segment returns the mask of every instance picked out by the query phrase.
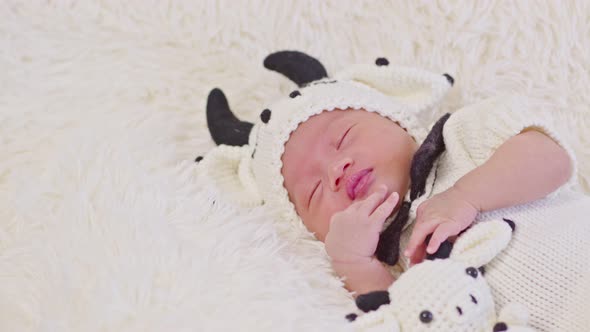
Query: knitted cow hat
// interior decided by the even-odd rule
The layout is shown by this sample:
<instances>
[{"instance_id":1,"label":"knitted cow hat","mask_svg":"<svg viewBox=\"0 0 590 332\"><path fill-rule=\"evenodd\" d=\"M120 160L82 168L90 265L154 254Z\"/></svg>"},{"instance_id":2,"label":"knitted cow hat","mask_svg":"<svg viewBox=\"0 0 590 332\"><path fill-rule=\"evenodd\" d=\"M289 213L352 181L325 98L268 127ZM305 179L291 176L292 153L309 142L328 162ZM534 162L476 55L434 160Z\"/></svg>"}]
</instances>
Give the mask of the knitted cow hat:
<instances>
[{"instance_id":1,"label":"knitted cow hat","mask_svg":"<svg viewBox=\"0 0 590 332\"><path fill-rule=\"evenodd\" d=\"M453 84L453 78L447 74L434 74L420 69L393 66L384 58L378 58L374 64L357 64L329 78L325 69L318 60L300 52L292 51L282 51L269 55L264 61L265 67L283 74L297 84L299 89L293 90L288 96L271 104L261 112L259 120L255 123L240 121L232 112L223 92L216 88L210 92L207 103L207 121L212 138L218 146L207 153L203 160L203 165L209 176L230 201L245 207L253 207L263 203L273 209L281 219L303 225L293 205L283 184L281 159L285 144L294 130L313 115L337 109L362 109L379 114L398 123L420 144L426 136L427 128L418 120L436 106Z\"/></svg>"}]
</instances>

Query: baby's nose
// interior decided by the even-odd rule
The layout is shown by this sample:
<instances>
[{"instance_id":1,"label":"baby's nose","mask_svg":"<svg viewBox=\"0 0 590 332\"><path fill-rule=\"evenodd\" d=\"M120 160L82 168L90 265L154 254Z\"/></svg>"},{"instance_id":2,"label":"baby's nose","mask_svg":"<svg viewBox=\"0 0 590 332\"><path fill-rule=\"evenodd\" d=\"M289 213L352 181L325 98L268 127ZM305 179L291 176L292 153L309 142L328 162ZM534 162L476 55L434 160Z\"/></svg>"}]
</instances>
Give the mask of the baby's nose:
<instances>
[{"instance_id":1,"label":"baby's nose","mask_svg":"<svg viewBox=\"0 0 590 332\"><path fill-rule=\"evenodd\" d=\"M342 186L345 179L346 170L354 163L351 158L345 157L347 158L341 158L332 163L328 170L328 175L329 179L330 187L332 191L337 191Z\"/></svg>"}]
</instances>

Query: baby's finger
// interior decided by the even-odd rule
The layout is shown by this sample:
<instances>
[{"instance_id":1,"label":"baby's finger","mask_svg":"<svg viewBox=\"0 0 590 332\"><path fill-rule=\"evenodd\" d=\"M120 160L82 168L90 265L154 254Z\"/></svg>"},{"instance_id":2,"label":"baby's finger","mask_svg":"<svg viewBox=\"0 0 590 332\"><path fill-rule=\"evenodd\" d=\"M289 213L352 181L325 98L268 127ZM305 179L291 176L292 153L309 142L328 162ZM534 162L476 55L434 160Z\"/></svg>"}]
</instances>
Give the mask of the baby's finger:
<instances>
[{"instance_id":1,"label":"baby's finger","mask_svg":"<svg viewBox=\"0 0 590 332\"><path fill-rule=\"evenodd\" d=\"M392 192L383 203L382 203L371 213L371 217L381 219L384 221L391 213L397 204L399 200L399 194L396 192Z\"/></svg>"},{"instance_id":2,"label":"baby's finger","mask_svg":"<svg viewBox=\"0 0 590 332\"><path fill-rule=\"evenodd\" d=\"M417 223L413 230L409 240L405 252L404 250L404 254L407 258L413 256L414 252L418 246L424 242L426 237L433 232L440 222L439 220L435 220L426 222L419 222L417 219L416 223Z\"/></svg>"},{"instance_id":3,"label":"baby's finger","mask_svg":"<svg viewBox=\"0 0 590 332\"><path fill-rule=\"evenodd\" d=\"M394 192L388 196L385 201L378 206L367 219L368 223L375 228L381 230L387 218L392 212L397 204L399 197L399 193Z\"/></svg>"},{"instance_id":4,"label":"baby's finger","mask_svg":"<svg viewBox=\"0 0 590 332\"><path fill-rule=\"evenodd\" d=\"M438 249L441 243L448 239L449 237L458 233L459 224L452 222L444 222L446 223L439 224L432 236L426 250L430 254L435 253Z\"/></svg>"},{"instance_id":5,"label":"baby's finger","mask_svg":"<svg viewBox=\"0 0 590 332\"><path fill-rule=\"evenodd\" d=\"M387 187L383 185L377 188L377 190L364 200L359 202L358 209L362 212L368 216L377 206L383 202L383 198L387 191Z\"/></svg>"},{"instance_id":6,"label":"baby's finger","mask_svg":"<svg viewBox=\"0 0 590 332\"><path fill-rule=\"evenodd\" d=\"M417 264L423 261L425 256L426 256L426 245L425 243L421 243L416 249L410 257L410 266Z\"/></svg>"}]
</instances>

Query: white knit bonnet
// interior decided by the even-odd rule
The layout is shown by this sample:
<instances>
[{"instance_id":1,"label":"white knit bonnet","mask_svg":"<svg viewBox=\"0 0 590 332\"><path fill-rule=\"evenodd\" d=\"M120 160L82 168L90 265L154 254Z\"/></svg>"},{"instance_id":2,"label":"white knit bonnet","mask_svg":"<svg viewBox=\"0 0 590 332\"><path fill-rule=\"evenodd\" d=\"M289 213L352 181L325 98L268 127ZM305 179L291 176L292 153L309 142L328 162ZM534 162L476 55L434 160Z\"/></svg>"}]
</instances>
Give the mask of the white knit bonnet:
<instances>
[{"instance_id":1,"label":"white knit bonnet","mask_svg":"<svg viewBox=\"0 0 590 332\"><path fill-rule=\"evenodd\" d=\"M208 176L228 200L245 207L252 207L263 204L278 213L278 218L303 225L288 195L281 172L282 166L281 158L290 135L298 126L312 116L322 112L337 109L363 109L370 112L375 112L398 123L420 144L427 135L427 127L421 124L425 114L433 110L453 84L453 78L447 74L436 74L415 68L393 66L384 58L378 58L374 64L363 64L355 65L329 78L322 64L317 60L303 53L294 51L282 51L269 55L264 62L265 67L283 74L295 82L300 87L284 98L268 105L254 124L237 119L230 110L227 100L221 90L215 88L210 92L207 103L207 117L209 129L213 139L218 145L204 156L202 162Z\"/></svg>"}]
</instances>

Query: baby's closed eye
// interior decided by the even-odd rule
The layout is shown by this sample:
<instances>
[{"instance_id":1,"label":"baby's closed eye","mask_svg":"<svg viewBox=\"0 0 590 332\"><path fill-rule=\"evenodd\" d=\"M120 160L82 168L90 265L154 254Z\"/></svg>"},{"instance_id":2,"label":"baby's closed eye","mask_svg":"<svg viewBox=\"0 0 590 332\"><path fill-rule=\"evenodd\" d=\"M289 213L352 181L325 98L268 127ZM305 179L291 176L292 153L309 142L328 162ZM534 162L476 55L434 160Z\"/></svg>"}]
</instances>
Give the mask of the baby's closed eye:
<instances>
[{"instance_id":1,"label":"baby's closed eye","mask_svg":"<svg viewBox=\"0 0 590 332\"><path fill-rule=\"evenodd\" d=\"M311 193L310 193L308 201L308 210L310 206L313 199L314 195L319 187L321 181L318 180L318 181Z\"/></svg>"},{"instance_id":2,"label":"baby's closed eye","mask_svg":"<svg viewBox=\"0 0 590 332\"><path fill-rule=\"evenodd\" d=\"M350 131L355 125L354 124L351 126L346 130L344 132L339 141L337 145L337 149L341 149L340 148L344 141Z\"/></svg>"}]
</instances>

